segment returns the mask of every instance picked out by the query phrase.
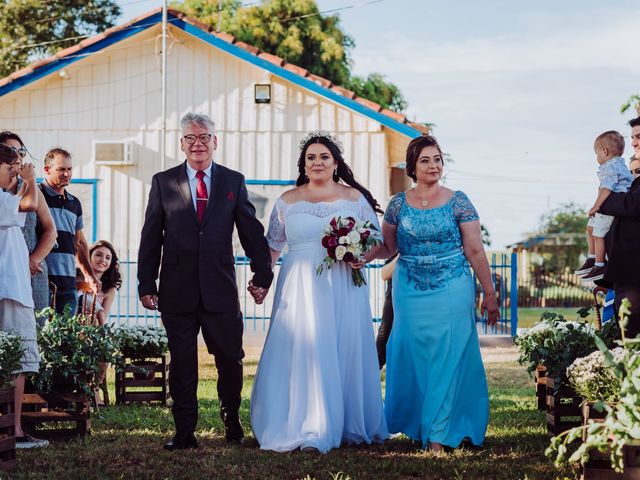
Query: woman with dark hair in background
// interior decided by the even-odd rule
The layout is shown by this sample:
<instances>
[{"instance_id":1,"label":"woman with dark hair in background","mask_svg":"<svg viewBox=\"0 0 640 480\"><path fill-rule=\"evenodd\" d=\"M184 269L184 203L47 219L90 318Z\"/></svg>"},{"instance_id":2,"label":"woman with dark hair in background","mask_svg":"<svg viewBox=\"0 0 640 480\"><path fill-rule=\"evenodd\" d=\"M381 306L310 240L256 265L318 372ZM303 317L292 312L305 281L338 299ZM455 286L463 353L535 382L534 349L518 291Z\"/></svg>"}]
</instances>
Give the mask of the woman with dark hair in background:
<instances>
[{"instance_id":1,"label":"woman with dark hair in background","mask_svg":"<svg viewBox=\"0 0 640 480\"><path fill-rule=\"evenodd\" d=\"M49 291L48 270L45 258L54 246L57 236L57 231L52 216L42 193L38 188L38 204L35 212L28 212L22 231L29 253L29 263L34 303L36 312L49 306ZM0 134L0 143L12 148L17 154L21 163L29 152L20 137L15 133L3 130ZM6 190L15 195L23 183L21 177L16 177L11 186ZM46 319L42 317L37 317L38 324L42 325Z\"/></svg>"},{"instance_id":2,"label":"woman with dark hair in background","mask_svg":"<svg viewBox=\"0 0 640 480\"><path fill-rule=\"evenodd\" d=\"M457 447L465 438L475 445L483 444L488 420L489 406L488 391L475 324L474 283L469 266L473 268L484 292L481 309L488 314L489 325L496 322L499 312L490 270L482 242L479 216L467 196L462 191L453 191L439 184L443 170L443 155L435 137L423 136L409 142L406 155L406 173L416 183L413 188L397 194L391 199L384 216L383 229L385 249L380 253L388 255L398 250L399 255L393 278L393 297L394 323L387 347L385 415L391 433L401 432L428 448L439 451L446 447Z\"/></svg>"},{"instance_id":3,"label":"woman with dark hair in background","mask_svg":"<svg viewBox=\"0 0 640 480\"><path fill-rule=\"evenodd\" d=\"M112 244L105 240L98 240L89 250L90 263L97 277L102 283L101 289L97 294L97 300L100 304L105 318L103 323L108 321L111 307L115 298L116 292L120 287L122 283L122 277L119 268L119 263L117 254Z\"/></svg>"},{"instance_id":4,"label":"woman with dark hair in background","mask_svg":"<svg viewBox=\"0 0 640 480\"><path fill-rule=\"evenodd\" d=\"M324 228L337 216L350 216L379 225L376 213L380 209L370 192L357 182L344 160L340 144L327 132L315 131L302 140L298 168L297 187L284 193L274 204L267 236L274 266L284 248L288 246L277 281L270 326L254 382L251 403L251 418L253 431L262 449L281 451L301 450L326 452L345 443L362 443L381 442L388 436L384 415L368 288L354 285L351 270L363 268L365 261L337 262L327 271L317 275L316 268L327 254L321 243ZM379 246L367 252L366 260L376 257Z\"/></svg>"},{"instance_id":5,"label":"woman with dark hair in background","mask_svg":"<svg viewBox=\"0 0 640 480\"><path fill-rule=\"evenodd\" d=\"M115 298L116 293L122 283L122 278L119 268L118 256L112 244L105 240L99 240L89 248L89 260L97 278L101 281L101 289L97 292L96 305L96 317L100 325L107 323L109 319L111 307ZM100 387L95 392L97 405L103 404L98 390L102 389L105 396L105 401L107 401L107 390L105 381L108 364L103 363L95 383ZM93 300L93 294L89 293L85 293L85 305L90 306ZM83 303L79 301L79 306Z\"/></svg>"}]
</instances>

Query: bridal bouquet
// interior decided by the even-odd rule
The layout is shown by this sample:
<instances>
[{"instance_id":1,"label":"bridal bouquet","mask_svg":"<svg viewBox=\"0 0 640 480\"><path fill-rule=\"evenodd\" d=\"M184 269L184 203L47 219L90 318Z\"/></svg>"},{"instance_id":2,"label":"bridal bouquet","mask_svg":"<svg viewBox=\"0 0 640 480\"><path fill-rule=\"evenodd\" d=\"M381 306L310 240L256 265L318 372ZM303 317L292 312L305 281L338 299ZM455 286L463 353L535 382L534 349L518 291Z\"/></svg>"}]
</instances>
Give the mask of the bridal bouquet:
<instances>
[{"instance_id":1,"label":"bridal bouquet","mask_svg":"<svg viewBox=\"0 0 640 480\"><path fill-rule=\"evenodd\" d=\"M373 247L382 243L382 236L378 229L369 221L360 220L349 216L344 218L339 216L332 219L325 229L321 242L323 247L327 250L327 255L315 271L320 275L325 268L330 269L337 261L351 262L364 258L364 254ZM355 285L360 287L367 284L365 278L361 270L352 270L352 277Z\"/></svg>"}]
</instances>

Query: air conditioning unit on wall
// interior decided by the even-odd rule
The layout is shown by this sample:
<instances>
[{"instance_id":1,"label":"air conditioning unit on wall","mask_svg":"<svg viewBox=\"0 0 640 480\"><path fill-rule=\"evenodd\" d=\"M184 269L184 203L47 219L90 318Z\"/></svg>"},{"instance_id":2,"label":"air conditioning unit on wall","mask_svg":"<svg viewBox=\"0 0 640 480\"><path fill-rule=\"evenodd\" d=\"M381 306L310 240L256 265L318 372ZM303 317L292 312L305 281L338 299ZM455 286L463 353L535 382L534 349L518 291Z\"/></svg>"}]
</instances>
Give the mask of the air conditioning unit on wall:
<instances>
[{"instance_id":1,"label":"air conditioning unit on wall","mask_svg":"<svg viewBox=\"0 0 640 480\"><path fill-rule=\"evenodd\" d=\"M93 141L93 157L95 160L96 165L115 166L124 166L135 165L135 143L123 141Z\"/></svg>"}]
</instances>

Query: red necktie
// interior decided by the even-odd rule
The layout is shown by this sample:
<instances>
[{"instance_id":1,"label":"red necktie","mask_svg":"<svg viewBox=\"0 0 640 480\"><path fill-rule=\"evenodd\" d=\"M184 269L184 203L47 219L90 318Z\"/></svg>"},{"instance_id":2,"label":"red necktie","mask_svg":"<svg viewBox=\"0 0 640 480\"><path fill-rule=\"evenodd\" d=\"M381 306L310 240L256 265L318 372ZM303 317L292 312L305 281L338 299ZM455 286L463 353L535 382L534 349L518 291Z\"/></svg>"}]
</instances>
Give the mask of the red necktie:
<instances>
[{"instance_id":1,"label":"red necktie","mask_svg":"<svg viewBox=\"0 0 640 480\"><path fill-rule=\"evenodd\" d=\"M196 205L197 215L200 222L203 221L207 203L208 197L207 189L206 185L204 181L205 171L197 171L196 176L198 180L196 188Z\"/></svg>"}]
</instances>

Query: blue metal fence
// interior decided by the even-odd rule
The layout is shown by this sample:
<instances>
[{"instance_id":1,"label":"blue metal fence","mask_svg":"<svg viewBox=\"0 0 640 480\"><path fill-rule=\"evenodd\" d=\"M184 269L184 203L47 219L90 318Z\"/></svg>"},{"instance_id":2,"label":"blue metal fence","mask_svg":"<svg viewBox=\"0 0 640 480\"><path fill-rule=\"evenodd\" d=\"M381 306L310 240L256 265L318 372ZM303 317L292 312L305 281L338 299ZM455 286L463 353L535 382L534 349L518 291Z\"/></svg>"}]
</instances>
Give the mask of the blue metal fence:
<instances>
[{"instance_id":1,"label":"blue metal fence","mask_svg":"<svg viewBox=\"0 0 640 480\"><path fill-rule=\"evenodd\" d=\"M517 327L517 287L517 257L514 252L509 260L508 254L493 254L490 259L492 275L498 296L501 313L501 319L497 325L491 326L478 313L477 320L479 331L484 334L508 334L515 335ZM110 322L117 325L126 324L161 325L159 312L144 309L138 300L136 275L137 265L136 261L126 260L119 263L123 279L122 287L118 292L110 316ZM253 333L267 333L273 301L273 287L262 305L256 305L246 288L252 274L249 267L249 258L241 256L236 256L236 275L241 307L244 314L245 331ZM380 323L385 295L385 285L380 276L379 271L383 264L382 260L368 263L365 270L369 289L373 320L376 325ZM274 272L277 278L280 267L279 261ZM480 303L478 294L477 308Z\"/></svg>"},{"instance_id":2,"label":"blue metal fence","mask_svg":"<svg viewBox=\"0 0 640 480\"><path fill-rule=\"evenodd\" d=\"M480 316L480 295L481 289L479 283L476 278L477 303L477 317L476 321L480 332L484 334L499 334L515 336L517 332L518 317L517 300L518 283L517 264L517 252L510 253L494 253L490 255L490 266L492 278L498 299L498 303L500 311L500 320L493 326L488 325L486 316Z\"/></svg>"}]
</instances>

